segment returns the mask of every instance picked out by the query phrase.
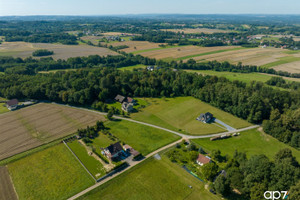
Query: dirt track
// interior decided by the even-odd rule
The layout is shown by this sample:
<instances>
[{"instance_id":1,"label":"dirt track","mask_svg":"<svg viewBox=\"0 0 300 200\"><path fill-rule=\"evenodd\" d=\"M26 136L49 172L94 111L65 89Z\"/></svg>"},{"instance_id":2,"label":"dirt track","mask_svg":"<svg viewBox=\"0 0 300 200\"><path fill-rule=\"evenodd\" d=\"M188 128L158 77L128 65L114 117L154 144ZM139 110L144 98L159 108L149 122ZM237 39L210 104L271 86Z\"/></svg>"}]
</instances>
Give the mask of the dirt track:
<instances>
[{"instance_id":1,"label":"dirt track","mask_svg":"<svg viewBox=\"0 0 300 200\"><path fill-rule=\"evenodd\" d=\"M16 200L18 199L15 191L11 180L7 169L6 167L0 167L0 200Z\"/></svg>"}]
</instances>

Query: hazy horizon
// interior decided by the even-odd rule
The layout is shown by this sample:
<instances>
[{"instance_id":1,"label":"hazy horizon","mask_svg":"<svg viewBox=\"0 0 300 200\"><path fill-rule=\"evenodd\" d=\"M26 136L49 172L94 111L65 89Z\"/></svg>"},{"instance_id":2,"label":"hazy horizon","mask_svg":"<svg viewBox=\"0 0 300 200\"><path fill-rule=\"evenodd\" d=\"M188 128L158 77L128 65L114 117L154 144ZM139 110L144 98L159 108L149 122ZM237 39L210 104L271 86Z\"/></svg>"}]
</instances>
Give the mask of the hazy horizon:
<instances>
[{"instance_id":1,"label":"hazy horizon","mask_svg":"<svg viewBox=\"0 0 300 200\"><path fill-rule=\"evenodd\" d=\"M286 15L300 15L300 1L292 0L285 0L284 2L279 0L254 0L250 1L238 0L212 0L208 2L203 0L190 0L186 1L172 0L154 0L150 1L128 0L126 2L119 0L110 1L96 0L87 0L83 2L78 0L66 0L62 1L56 0L45 0L47 1L29 0L24 1L16 0L0 0L0 16L24 16L47 15L74 16L88 16L123 15L160 14L224 14L228 15L233 14L267 14Z\"/></svg>"}]
</instances>

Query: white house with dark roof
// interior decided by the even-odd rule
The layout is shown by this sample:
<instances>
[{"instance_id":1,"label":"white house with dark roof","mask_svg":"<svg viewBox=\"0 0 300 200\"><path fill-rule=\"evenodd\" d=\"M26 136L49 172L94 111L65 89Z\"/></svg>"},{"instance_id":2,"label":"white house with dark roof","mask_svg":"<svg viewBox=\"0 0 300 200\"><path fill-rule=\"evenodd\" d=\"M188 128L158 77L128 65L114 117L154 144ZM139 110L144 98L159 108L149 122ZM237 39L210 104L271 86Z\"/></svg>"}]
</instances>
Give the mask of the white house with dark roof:
<instances>
[{"instance_id":1,"label":"white house with dark roof","mask_svg":"<svg viewBox=\"0 0 300 200\"><path fill-rule=\"evenodd\" d=\"M11 100L6 103L6 107L10 110L14 110L18 108L19 101L17 99L13 99Z\"/></svg>"}]
</instances>

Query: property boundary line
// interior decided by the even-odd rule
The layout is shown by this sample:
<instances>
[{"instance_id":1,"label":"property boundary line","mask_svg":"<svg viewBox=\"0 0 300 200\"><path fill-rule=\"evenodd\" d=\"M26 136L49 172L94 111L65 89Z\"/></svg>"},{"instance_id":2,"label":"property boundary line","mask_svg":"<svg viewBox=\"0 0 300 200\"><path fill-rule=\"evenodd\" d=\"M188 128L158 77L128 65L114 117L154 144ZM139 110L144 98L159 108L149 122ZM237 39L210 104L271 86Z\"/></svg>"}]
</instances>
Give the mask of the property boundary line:
<instances>
[{"instance_id":1,"label":"property boundary line","mask_svg":"<svg viewBox=\"0 0 300 200\"><path fill-rule=\"evenodd\" d=\"M71 152L83 167L94 180L96 183L97 181L96 179L85 166L80 160L77 156L70 148L64 140L63 142L66 146Z\"/></svg>"}]
</instances>

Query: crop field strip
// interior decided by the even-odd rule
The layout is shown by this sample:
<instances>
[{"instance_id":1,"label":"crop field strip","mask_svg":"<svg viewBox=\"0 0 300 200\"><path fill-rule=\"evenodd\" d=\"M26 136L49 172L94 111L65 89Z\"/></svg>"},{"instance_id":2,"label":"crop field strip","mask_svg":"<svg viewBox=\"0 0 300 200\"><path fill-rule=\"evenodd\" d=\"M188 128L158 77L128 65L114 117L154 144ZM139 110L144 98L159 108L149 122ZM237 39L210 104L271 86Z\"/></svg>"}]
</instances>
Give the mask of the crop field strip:
<instances>
[{"instance_id":1,"label":"crop field strip","mask_svg":"<svg viewBox=\"0 0 300 200\"><path fill-rule=\"evenodd\" d=\"M79 128L83 128L89 125L93 125L97 120L104 120L104 117L96 114L85 111L53 104L39 104L34 106L33 106L9 113L0 116L0 124L1 128L0 133L1 137L0 142L0 159L6 158L54 140L71 134Z\"/></svg>"},{"instance_id":2,"label":"crop field strip","mask_svg":"<svg viewBox=\"0 0 300 200\"><path fill-rule=\"evenodd\" d=\"M238 46L233 46L213 47L203 47L195 46L189 45L191 46L174 46L177 48L164 48L157 50L150 51L141 53L142 56L144 56L157 59L178 59L183 58L190 56L194 56L200 54L206 54L209 52L214 52L222 50L227 50L231 49L238 48Z\"/></svg>"},{"instance_id":3,"label":"crop field strip","mask_svg":"<svg viewBox=\"0 0 300 200\"><path fill-rule=\"evenodd\" d=\"M0 56L12 56L25 58L31 56L32 56L32 52L39 49L45 49L49 50L54 51L54 55L50 56L56 59L66 59L72 57L82 56L97 55L103 56L110 55L117 55L119 54L106 48L100 47L95 47L84 44L80 45L65 45L59 44L37 43L15 42L3 42L0 48Z\"/></svg>"},{"instance_id":4,"label":"crop field strip","mask_svg":"<svg viewBox=\"0 0 300 200\"><path fill-rule=\"evenodd\" d=\"M7 169L6 167L1 167L0 165L0 199L3 200L16 200L18 199L12 182Z\"/></svg>"}]
</instances>

